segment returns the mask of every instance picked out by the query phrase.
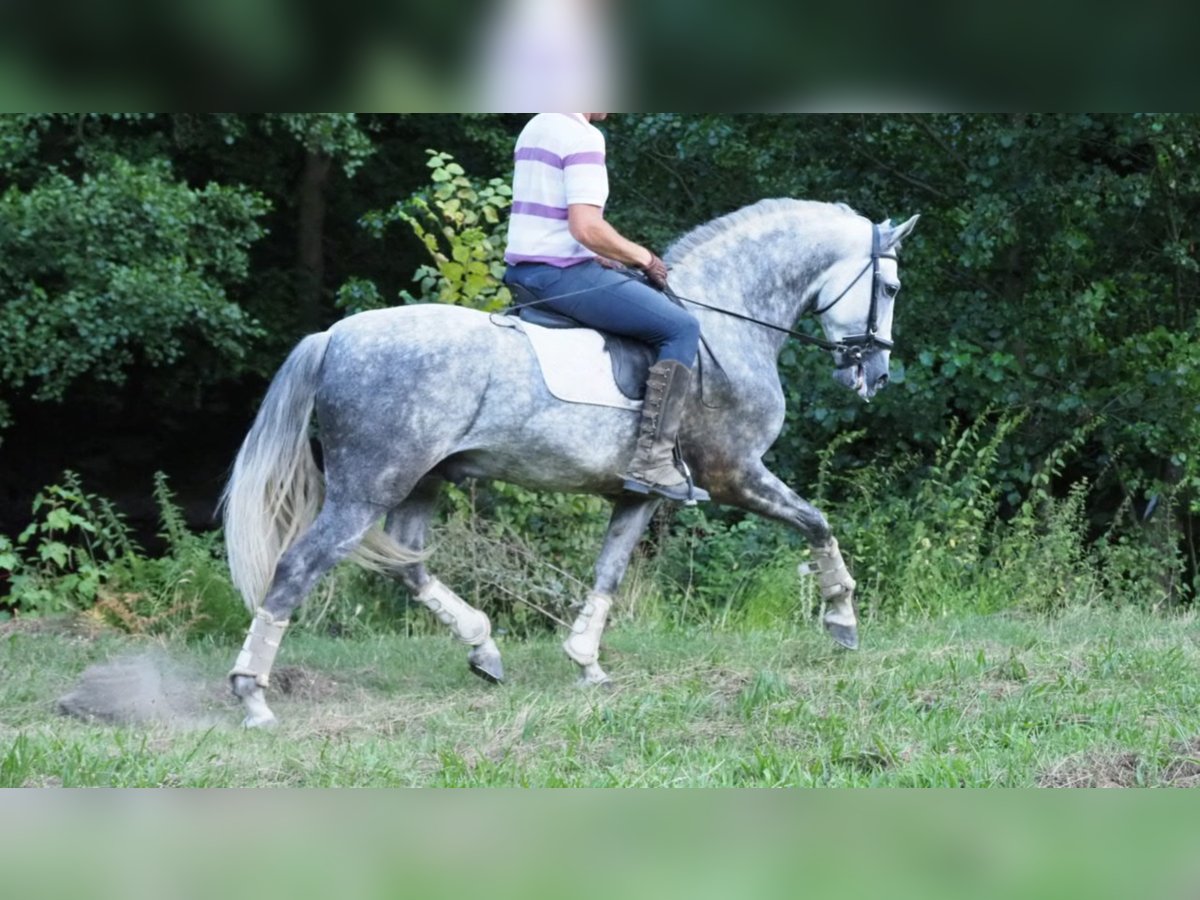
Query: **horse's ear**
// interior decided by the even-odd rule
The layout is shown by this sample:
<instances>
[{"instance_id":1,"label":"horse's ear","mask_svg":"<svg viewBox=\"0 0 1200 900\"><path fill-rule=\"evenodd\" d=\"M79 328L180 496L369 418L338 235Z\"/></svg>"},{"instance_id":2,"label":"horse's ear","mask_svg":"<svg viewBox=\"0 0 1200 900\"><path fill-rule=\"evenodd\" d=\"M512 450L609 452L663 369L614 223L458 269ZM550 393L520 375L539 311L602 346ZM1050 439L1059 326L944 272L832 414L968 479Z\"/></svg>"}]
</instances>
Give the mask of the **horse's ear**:
<instances>
[{"instance_id":1,"label":"horse's ear","mask_svg":"<svg viewBox=\"0 0 1200 900\"><path fill-rule=\"evenodd\" d=\"M903 239L912 231L920 217L919 213L901 224L893 227L890 219L880 225L885 232L884 239L884 249L891 249L897 247Z\"/></svg>"}]
</instances>

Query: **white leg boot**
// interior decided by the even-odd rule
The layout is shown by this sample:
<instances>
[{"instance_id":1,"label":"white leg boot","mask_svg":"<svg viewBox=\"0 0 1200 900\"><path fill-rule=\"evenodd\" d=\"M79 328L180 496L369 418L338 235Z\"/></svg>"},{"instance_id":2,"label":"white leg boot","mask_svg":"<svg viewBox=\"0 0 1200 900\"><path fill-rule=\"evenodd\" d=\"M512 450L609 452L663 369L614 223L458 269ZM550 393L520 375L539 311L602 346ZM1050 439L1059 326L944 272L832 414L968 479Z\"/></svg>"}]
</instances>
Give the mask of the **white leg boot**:
<instances>
[{"instance_id":1,"label":"white leg boot","mask_svg":"<svg viewBox=\"0 0 1200 900\"><path fill-rule=\"evenodd\" d=\"M469 666L472 672L487 680L494 682L503 682L503 668L498 648L490 635L490 621L485 613L471 606L436 578L431 578L418 592L417 599L424 605L442 622L448 626L457 639L473 648L468 657Z\"/></svg>"},{"instance_id":2,"label":"white leg boot","mask_svg":"<svg viewBox=\"0 0 1200 900\"><path fill-rule=\"evenodd\" d=\"M276 718L266 703L263 689L269 685L269 675L280 646L284 632L290 621L286 619L276 620L266 609L260 608L256 612L244 644L229 675L235 693L243 702L247 714L243 722L244 727L251 728L276 725Z\"/></svg>"},{"instance_id":3,"label":"white leg boot","mask_svg":"<svg viewBox=\"0 0 1200 900\"><path fill-rule=\"evenodd\" d=\"M852 600L856 583L847 569L836 539L831 537L829 544L812 550L813 558L811 563L801 564L799 571L801 575L816 574L825 608L822 620L826 629L837 643L849 649L858 649L857 622Z\"/></svg>"},{"instance_id":4,"label":"white leg boot","mask_svg":"<svg viewBox=\"0 0 1200 900\"><path fill-rule=\"evenodd\" d=\"M572 626L572 632L562 646L566 654L582 668L580 683L584 685L597 685L607 683L610 679L598 664L600 641L612 603L611 595L595 592L590 592L581 611Z\"/></svg>"}]
</instances>

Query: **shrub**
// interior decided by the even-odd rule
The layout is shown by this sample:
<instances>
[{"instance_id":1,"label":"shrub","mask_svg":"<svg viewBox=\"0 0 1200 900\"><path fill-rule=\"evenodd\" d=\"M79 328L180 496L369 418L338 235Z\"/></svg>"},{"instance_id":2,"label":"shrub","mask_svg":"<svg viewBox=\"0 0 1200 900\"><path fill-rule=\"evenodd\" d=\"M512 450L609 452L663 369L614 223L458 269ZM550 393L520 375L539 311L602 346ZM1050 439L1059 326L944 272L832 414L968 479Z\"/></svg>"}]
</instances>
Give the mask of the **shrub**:
<instances>
[{"instance_id":1,"label":"shrub","mask_svg":"<svg viewBox=\"0 0 1200 900\"><path fill-rule=\"evenodd\" d=\"M172 633L232 636L244 630L247 614L232 586L220 549L220 532L198 535L189 531L162 472L155 475L154 493L167 546L166 554L150 559L136 543L123 516L106 499L84 492L78 474L67 471L60 485L52 485L40 491L33 503L34 520L13 543L0 537L0 571L8 573L9 591L6 603L17 615L30 616L77 612L130 633Z\"/></svg>"}]
</instances>

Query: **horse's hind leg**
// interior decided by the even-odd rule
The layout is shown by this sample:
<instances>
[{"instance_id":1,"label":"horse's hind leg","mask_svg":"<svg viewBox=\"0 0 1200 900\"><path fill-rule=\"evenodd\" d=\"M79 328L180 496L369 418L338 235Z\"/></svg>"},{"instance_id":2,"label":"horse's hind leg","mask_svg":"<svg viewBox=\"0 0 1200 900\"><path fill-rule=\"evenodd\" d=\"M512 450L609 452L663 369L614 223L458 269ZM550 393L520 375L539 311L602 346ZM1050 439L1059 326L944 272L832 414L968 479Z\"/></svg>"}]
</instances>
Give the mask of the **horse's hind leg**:
<instances>
[{"instance_id":1,"label":"horse's hind leg","mask_svg":"<svg viewBox=\"0 0 1200 900\"><path fill-rule=\"evenodd\" d=\"M423 561L396 568L395 575L415 593L417 599L449 627L456 638L470 646L468 665L471 672L492 683L502 683L504 675L500 652L491 636L490 621L485 613L471 606L428 572ZM432 476L423 479L405 501L389 514L385 527L392 539L407 549L418 552L424 549L427 526L434 510L441 485L440 479Z\"/></svg>"},{"instance_id":2,"label":"horse's hind leg","mask_svg":"<svg viewBox=\"0 0 1200 900\"><path fill-rule=\"evenodd\" d=\"M266 704L263 689L268 684L269 674L283 634L291 615L325 573L358 545L369 528L383 513L383 507L361 502L335 502L328 499L319 515L307 532L281 556L265 598L254 619L245 644L230 675L233 692L243 701L247 714L244 723L245 727L259 727L274 724L275 716Z\"/></svg>"},{"instance_id":3,"label":"horse's hind leg","mask_svg":"<svg viewBox=\"0 0 1200 900\"><path fill-rule=\"evenodd\" d=\"M564 651L581 669L580 685L602 685L611 681L598 663L600 643L615 592L627 568L632 553L660 501L633 496L616 499L601 552L596 564L596 579L572 627L571 633L563 644Z\"/></svg>"}]
</instances>

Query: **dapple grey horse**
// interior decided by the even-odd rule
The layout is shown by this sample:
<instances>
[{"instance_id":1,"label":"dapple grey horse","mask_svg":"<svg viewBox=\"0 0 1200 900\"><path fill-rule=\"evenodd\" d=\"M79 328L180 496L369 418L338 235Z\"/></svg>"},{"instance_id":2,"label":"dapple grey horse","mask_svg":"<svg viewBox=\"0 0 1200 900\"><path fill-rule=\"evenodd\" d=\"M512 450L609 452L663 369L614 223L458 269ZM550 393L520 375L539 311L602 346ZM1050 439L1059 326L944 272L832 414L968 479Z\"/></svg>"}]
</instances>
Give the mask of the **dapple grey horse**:
<instances>
[{"instance_id":1,"label":"dapple grey horse","mask_svg":"<svg viewBox=\"0 0 1200 900\"><path fill-rule=\"evenodd\" d=\"M300 342L277 373L237 457L223 500L226 543L234 580L253 615L248 637L230 675L233 692L244 701L250 728L275 722L262 693L290 616L326 571L347 556L396 575L468 646L471 671L496 682L504 676L488 618L427 572L422 548L441 482L471 477L500 479L532 488L606 495L614 505L592 585L563 648L590 685L608 681L597 657L611 600L659 500L622 492L622 470L633 449L639 415L636 411L562 402L548 392L528 341L519 329L498 327L493 316L472 310L433 303L356 314ZM793 200L765 200L697 228L673 245L666 255L672 287L700 320L707 347L679 441L696 480L718 501L794 526L809 542L825 605L823 620L833 639L852 649L858 644L852 580L824 516L771 473L761 460L784 424L784 395L776 365L786 334L803 312L818 312L838 380L867 400L887 381L893 305L899 286L895 250L917 221L874 224L843 205ZM323 478L310 451L309 424L315 410L325 460ZM706 306L719 307L768 325L716 312Z\"/></svg>"}]
</instances>

